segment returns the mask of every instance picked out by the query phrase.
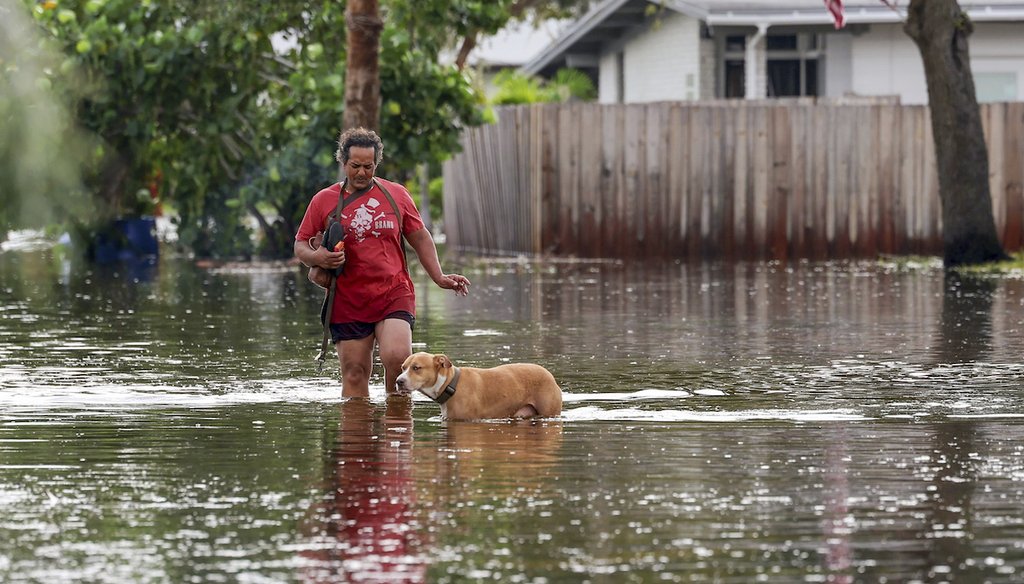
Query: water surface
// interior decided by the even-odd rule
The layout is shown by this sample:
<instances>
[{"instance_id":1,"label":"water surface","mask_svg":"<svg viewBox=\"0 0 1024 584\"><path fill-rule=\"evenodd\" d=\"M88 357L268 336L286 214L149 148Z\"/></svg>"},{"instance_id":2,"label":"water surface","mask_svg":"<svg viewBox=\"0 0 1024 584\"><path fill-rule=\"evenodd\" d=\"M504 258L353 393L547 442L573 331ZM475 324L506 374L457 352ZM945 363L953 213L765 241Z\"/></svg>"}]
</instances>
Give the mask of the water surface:
<instances>
[{"instance_id":1,"label":"water surface","mask_svg":"<svg viewBox=\"0 0 1024 584\"><path fill-rule=\"evenodd\" d=\"M565 390L565 411L559 419L528 422L443 422L429 399L385 399L377 376L369 400L340 400L337 380L315 373L319 295L292 266L273 264L200 269L183 259L95 269L60 262L46 248L0 252L0 582L323 582L346 581L431 582L1016 582L1024 569L1024 397L1024 284L1019 278L950 280L935 264L909 269L877 263L696 265L498 261L462 267L475 284L468 299L432 288L423 273L414 273L420 295L415 345L473 367L528 360L549 367Z\"/></svg>"}]
</instances>

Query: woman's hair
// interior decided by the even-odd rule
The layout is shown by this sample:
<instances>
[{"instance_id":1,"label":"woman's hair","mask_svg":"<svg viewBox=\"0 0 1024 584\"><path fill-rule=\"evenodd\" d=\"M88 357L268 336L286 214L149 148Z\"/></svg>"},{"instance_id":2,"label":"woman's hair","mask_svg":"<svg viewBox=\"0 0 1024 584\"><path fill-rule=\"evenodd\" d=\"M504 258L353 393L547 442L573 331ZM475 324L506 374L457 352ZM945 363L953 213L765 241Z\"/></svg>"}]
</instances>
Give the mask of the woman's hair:
<instances>
[{"instance_id":1,"label":"woman's hair","mask_svg":"<svg viewBox=\"0 0 1024 584\"><path fill-rule=\"evenodd\" d=\"M372 147L374 150L374 163L379 164L383 157L383 143L381 139L374 131L360 127L347 129L341 133L338 142L339 147L335 155L337 161L344 165L349 161L351 147Z\"/></svg>"}]
</instances>

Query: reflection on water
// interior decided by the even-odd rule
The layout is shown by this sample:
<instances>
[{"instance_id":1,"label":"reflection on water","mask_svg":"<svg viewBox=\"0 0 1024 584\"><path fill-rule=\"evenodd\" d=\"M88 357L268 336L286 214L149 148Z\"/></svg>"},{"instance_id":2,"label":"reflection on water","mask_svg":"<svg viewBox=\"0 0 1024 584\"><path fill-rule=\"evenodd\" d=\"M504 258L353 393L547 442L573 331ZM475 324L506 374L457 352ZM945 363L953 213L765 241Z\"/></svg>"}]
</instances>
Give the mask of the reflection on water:
<instances>
[{"instance_id":1,"label":"reflection on water","mask_svg":"<svg viewBox=\"0 0 1024 584\"><path fill-rule=\"evenodd\" d=\"M531 360L549 368L567 391L560 419L501 423L442 422L437 404L420 396L385 400L378 376L367 400L341 400L338 380L314 375L319 297L292 266L273 265L203 269L165 258L140 276L127 265L91 270L52 261L44 250L0 252L0 582L128 581L673 582L1016 582L1024 568L1024 396L1024 281L947 277L935 266L908 271L871 263L682 265L496 263L466 270L475 283L473 296L455 299L415 273L421 300L414 342L470 367Z\"/></svg>"},{"instance_id":2,"label":"reflection on water","mask_svg":"<svg viewBox=\"0 0 1024 584\"><path fill-rule=\"evenodd\" d=\"M544 479L557 477L558 463L561 459L562 422L558 420L518 420L505 423L448 422L444 429L443 443L446 447L438 453L443 457L442 474L448 481L462 485L467 493L522 495Z\"/></svg>"},{"instance_id":3,"label":"reflection on water","mask_svg":"<svg viewBox=\"0 0 1024 584\"><path fill-rule=\"evenodd\" d=\"M414 513L417 503L413 474L412 446L413 440L412 400L404 396L387 399L385 412L378 418L375 404L363 398L350 399L341 404L339 431L326 462L325 475L325 494L311 512L311 536L316 552L304 552L305 558L317 560L302 571L303 580L309 582L377 581L396 582L426 582L426 561L421 540L423 530Z\"/></svg>"},{"instance_id":4,"label":"reflection on water","mask_svg":"<svg viewBox=\"0 0 1024 584\"><path fill-rule=\"evenodd\" d=\"M985 360L992 350L992 309L997 286L996 281L988 278L964 276L954 273L944 276L944 283L939 340L937 344L936 358L943 363L969 363Z\"/></svg>"}]
</instances>

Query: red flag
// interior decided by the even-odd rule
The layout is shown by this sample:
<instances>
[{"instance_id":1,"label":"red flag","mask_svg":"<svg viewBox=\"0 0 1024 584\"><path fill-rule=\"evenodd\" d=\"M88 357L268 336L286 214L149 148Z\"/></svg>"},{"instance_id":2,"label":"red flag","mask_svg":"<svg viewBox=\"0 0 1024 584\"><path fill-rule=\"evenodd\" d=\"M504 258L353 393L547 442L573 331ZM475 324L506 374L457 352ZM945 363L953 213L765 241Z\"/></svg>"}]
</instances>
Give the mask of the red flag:
<instances>
[{"instance_id":1,"label":"red flag","mask_svg":"<svg viewBox=\"0 0 1024 584\"><path fill-rule=\"evenodd\" d=\"M845 24L845 18L842 0L824 0L825 5L832 16L834 20L836 29L844 28Z\"/></svg>"}]
</instances>

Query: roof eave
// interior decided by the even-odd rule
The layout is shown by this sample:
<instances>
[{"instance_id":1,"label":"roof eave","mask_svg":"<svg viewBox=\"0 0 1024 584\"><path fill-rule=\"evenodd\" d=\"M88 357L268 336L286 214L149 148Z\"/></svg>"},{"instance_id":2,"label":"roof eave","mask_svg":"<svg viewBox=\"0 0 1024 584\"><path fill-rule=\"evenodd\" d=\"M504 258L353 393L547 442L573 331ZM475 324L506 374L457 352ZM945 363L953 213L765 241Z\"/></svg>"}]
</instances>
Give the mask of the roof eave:
<instances>
[{"instance_id":1,"label":"roof eave","mask_svg":"<svg viewBox=\"0 0 1024 584\"><path fill-rule=\"evenodd\" d=\"M732 12L709 13L704 21L710 26L807 25L833 24L833 20L826 10L794 10L796 11ZM906 15L887 8L848 8L845 12L846 24L870 24L899 23L904 21ZM988 6L963 9L974 22L995 22L1024 21L1024 5L1017 7L996 7Z\"/></svg>"},{"instance_id":2,"label":"roof eave","mask_svg":"<svg viewBox=\"0 0 1024 584\"><path fill-rule=\"evenodd\" d=\"M528 74L536 74L543 70L552 61L567 50L583 36L625 4L631 0L606 0L593 8L572 25L547 49L543 51L535 58L521 66L520 70Z\"/></svg>"},{"instance_id":3,"label":"roof eave","mask_svg":"<svg viewBox=\"0 0 1024 584\"><path fill-rule=\"evenodd\" d=\"M829 25L834 22L824 6L821 10L728 11L718 12L705 10L701 6L682 0L659 0L658 3L677 12L702 20L709 26L735 26ZM528 74L538 74L564 54L583 37L631 0L604 0L573 24L551 45L534 58L520 67L521 71ZM846 24L894 24L902 22L906 15L886 7L848 7L846 11ZM1024 22L1024 3L1005 6L981 6L964 8L974 22Z\"/></svg>"}]
</instances>

